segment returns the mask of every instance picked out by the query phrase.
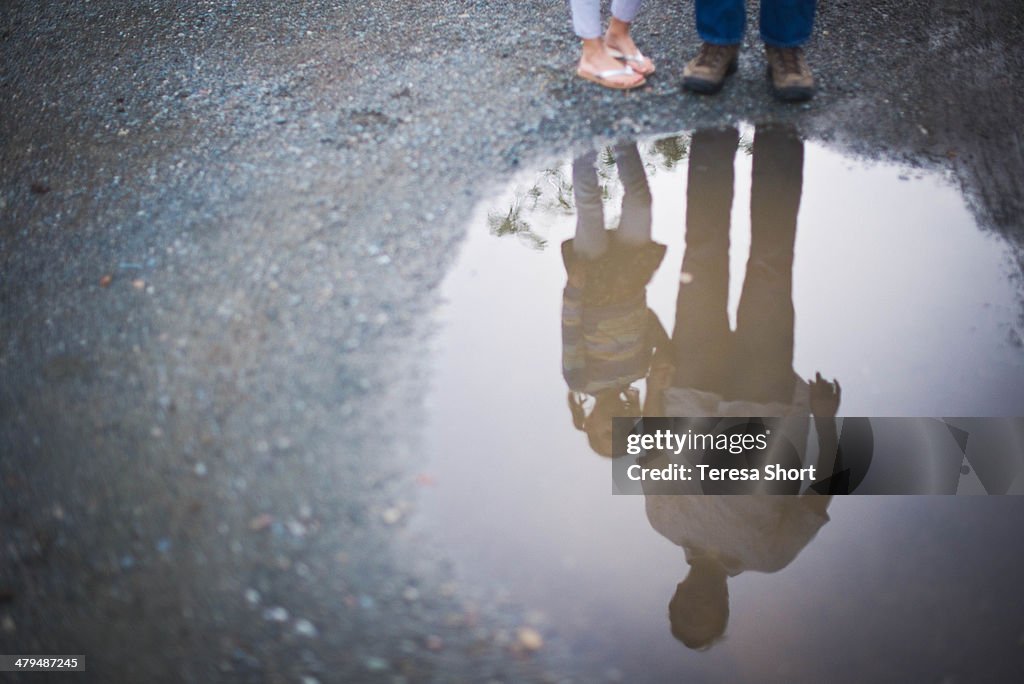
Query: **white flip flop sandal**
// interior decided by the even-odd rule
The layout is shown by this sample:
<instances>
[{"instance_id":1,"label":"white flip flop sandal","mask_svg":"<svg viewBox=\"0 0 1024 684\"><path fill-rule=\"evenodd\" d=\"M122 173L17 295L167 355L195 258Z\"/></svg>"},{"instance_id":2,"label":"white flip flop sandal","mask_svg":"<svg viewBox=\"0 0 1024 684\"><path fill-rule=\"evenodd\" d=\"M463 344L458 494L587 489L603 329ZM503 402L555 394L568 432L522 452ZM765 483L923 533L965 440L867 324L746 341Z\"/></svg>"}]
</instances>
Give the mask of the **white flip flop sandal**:
<instances>
[{"instance_id":1,"label":"white flip flop sandal","mask_svg":"<svg viewBox=\"0 0 1024 684\"><path fill-rule=\"evenodd\" d=\"M611 89L627 90L636 88L645 85L646 81L643 76L627 65L625 68L605 70L598 72L587 71L580 68L577 69L577 76ZM641 76L639 81L631 83L621 83L607 80L619 76L628 76L635 75Z\"/></svg>"},{"instance_id":2,"label":"white flip flop sandal","mask_svg":"<svg viewBox=\"0 0 1024 684\"><path fill-rule=\"evenodd\" d=\"M648 63L652 66L649 71L642 71L634 68L634 71L645 76L655 73L656 70L653 61L642 54L639 50L635 53L631 55L627 55L621 51L611 48L607 48L608 54L614 58L623 60L630 66Z\"/></svg>"}]
</instances>

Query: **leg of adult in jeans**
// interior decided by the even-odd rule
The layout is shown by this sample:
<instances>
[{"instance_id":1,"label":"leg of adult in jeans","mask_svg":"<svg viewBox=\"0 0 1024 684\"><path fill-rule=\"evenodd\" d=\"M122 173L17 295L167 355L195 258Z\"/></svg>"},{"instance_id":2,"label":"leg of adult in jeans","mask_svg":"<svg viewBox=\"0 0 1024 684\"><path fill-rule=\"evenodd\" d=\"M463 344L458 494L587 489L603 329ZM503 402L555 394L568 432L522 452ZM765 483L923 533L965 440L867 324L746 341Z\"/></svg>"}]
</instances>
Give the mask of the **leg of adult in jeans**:
<instances>
[{"instance_id":1,"label":"leg of adult in jeans","mask_svg":"<svg viewBox=\"0 0 1024 684\"><path fill-rule=\"evenodd\" d=\"M614 150L620 179L624 189L621 212L621 217L616 238L623 244L634 246L643 245L651 241L651 223L652 219L651 208L652 200L647 177L636 143L624 143L615 146Z\"/></svg>"},{"instance_id":2,"label":"leg of adult in jeans","mask_svg":"<svg viewBox=\"0 0 1024 684\"><path fill-rule=\"evenodd\" d=\"M736 345L737 363L733 391L737 398L761 402L791 402L794 388L793 354L794 350L794 309L792 297L792 276L797 218L802 188L803 144L792 127L774 125L757 128L754 141L751 201L751 248L737 315Z\"/></svg>"},{"instance_id":3,"label":"leg of adult in jeans","mask_svg":"<svg viewBox=\"0 0 1024 684\"><path fill-rule=\"evenodd\" d=\"M810 38L813 27L816 5L815 0L760 0L760 34L764 44L779 47L800 47Z\"/></svg>"},{"instance_id":4,"label":"leg of adult in jeans","mask_svg":"<svg viewBox=\"0 0 1024 684\"><path fill-rule=\"evenodd\" d=\"M731 338L727 312L729 276L729 234L734 175L733 165L739 137L736 129L699 130L692 138L689 158L684 256L672 339L675 370L673 386L722 393L724 373L729 366Z\"/></svg>"},{"instance_id":5,"label":"leg of adult in jeans","mask_svg":"<svg viewBox=\"0 0 1024 684\"><path fill-rule=\"evenodd\" d=\"M741 42L745 31L746 13L746 6L744 0L695 0L696 25L699 36L705 42L717 45L734 45Z\"/></svg>"},{"instance_id":6,"label":"leg of adult in jeans","mask_svg":"<svg viewBox=\"0 0 1024 684\"><path fill-rule=\"evenodd\" d=\"M604 226L603 199L596 169L597 150L595 150L576 158L572 164L573 190L577 213L576 231L573 242L573 249L576 254L587 259L594 259L604 254L608 246L608 236Z\"/></svg>"}]
</instances>

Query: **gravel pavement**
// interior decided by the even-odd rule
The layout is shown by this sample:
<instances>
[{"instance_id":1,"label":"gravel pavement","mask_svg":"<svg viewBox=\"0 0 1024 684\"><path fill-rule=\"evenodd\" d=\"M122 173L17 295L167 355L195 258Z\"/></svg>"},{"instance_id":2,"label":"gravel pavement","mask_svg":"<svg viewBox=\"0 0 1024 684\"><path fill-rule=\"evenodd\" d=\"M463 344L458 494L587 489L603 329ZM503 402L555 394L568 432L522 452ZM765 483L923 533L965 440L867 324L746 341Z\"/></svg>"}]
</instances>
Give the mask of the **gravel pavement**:
<instances>
[{"instance_id":1,"label":"gravel pavement","mask_svg":"<svg viewBox=\"0 0 1024 684\"><path fill-rule=\"evenodd\" d=\"M518 168L600 141L738 121L791 120L807 135L854 154L951 172L984 228L1023 241L1024 165L1020 112L1024 110L1024 21L1017 2L823 1L810 55L822 92L805 106L776 104L768 95L759 44L752 38L736 76L718 98L682 95L678 76L696 44L690 3L647 0L637 23L636 40L658 59L658 73L640 93L607 92L572 76L576 50L564 2L467 0L74 2L6 0L0 11L0 652L88 653L88 681L268 681L557 679L587 672L555 639L538 651L516 610L456 584L443 552L405 526L415 507L418 428L430 360L423 355L438 285L452 261L473 206Z\"/></svg>"}]
</instances>

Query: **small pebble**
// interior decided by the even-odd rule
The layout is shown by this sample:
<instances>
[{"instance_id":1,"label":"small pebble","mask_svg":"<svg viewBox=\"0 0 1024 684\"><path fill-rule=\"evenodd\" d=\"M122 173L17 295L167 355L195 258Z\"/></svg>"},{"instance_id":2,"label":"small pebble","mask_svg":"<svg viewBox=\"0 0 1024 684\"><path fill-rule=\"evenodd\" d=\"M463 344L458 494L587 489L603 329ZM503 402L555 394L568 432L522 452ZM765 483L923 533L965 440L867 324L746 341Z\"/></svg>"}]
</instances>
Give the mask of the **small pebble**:
<instances>
[{"instance_id":1,"label":"small pebble","mask_svg":"<svg viewBox=\"0 0 1024 684\"><path fill-rule=\"evenodd\" d=\"M250 588L245 591L244 595L246 602L251 605L256 605L260 603L261 597L260 593L256 589Z\"/></svg>"},{"instance_id":2,"label":"small pebble","mask_svg":"<svg viewBox=\"0 0 1024 684\"><path fill-rule=\"evenodd\" d=\"M395 507L389 507L382 512L381 516L384 522L389 525L392 525L398 522L401 518L401 511Z\"/></svg>"},{"instance_id":3,"label":"small pebble","mask_svg":"<svg viewBox=\"0 0 1024 684\"><path fill-rule=\"evenodd\" d=\"M364 659L364 664L369 671L380 672L389 669L389 665L388 661L382 658L374 656L371 656Z\"/></svg>"},{"instance_id":4,"label":"small pebble","mask_svg":"<svg viewBox=\"0 0 1024 684\"><path fill-rule=\"evenodd\" d=\"M271 515L264 513L252 518L249 523L250 530L257 531L261 531L267 529L273 523L273 518Z\"/></svg>"},{"instance_id":5,"label":"small pebble","mask_svg":"<svg viewBox=\"0 0 1024 684\"><path fill-rule=\"evenodd\" d=\"M301 636L312 638L318 637L318 629L308 620L303 618L296 621L294 627L294 631Z\"/></svg>"},{"instance_id":6,"label":"small pebble","mask_svg":"<svg viewBox=\"0 0 1024 684\"><path fill-rule=\"evenodd\" d=\"M278 606L267 609L263 613L263 618L268 621L275 622L284 622L288 620L289 614L285 608Z\"/></svg>"},{"instance_id":7,"label":"small pebble","mask_svg":"<svg viewBox=\"0 0 1024 684\"><path fill-rule=\"evenodd\" d=\"M541 634L531 627L521 627L517 633L517 640L519 645L527 651L536 651L542 648L544 643Z\"/></svg>"}]
</instances>

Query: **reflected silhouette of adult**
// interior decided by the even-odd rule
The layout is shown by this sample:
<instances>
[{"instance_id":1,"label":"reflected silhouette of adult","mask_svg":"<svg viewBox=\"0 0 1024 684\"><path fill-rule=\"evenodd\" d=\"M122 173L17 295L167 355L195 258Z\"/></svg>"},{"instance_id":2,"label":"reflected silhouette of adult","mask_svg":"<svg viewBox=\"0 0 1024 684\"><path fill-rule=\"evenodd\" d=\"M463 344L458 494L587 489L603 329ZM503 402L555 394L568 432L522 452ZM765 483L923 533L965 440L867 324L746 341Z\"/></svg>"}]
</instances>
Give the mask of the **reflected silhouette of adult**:
<instances>
[{"instance_id":1,"label":"reflected silhouette of adult","mask_svg":"<svg viewBox=\"0 0 1024 684\"><path fill-rule=\"evenodd\" d=\"M672 364L650 374L644 414L690 417L780 417L768 449L789 448L805 463L810 414L814 416L821 454L836 453L835 416L840 402L840 387L820 377L805 382L793 370L794 326L792 275L797 218L802 186L803 145L793 129L779 126L758 126L754 137L751 203L751 246L734 331L730 328L727 311L729 276L729 220L733 196L733 161L740 136L734 128L698 131L692 138L688 173L686 240L672 341ZM723 635L730 615L727 579L744 571L775 572L787 566L828 520L829 495L796 495L680 496L659 493L666 491L698 493L700 486L689 483L690 490L665 490L645 483L647 517L653 529L684 549L689 570L668 604L672 635L692 649L707 649Z\"/></svg>"},{"instance_id":2,"label":"reflected silhouette of adult","mask_svg":"<svg viewBox=\"0 0 1024 684\"><path fill-rule=\"evenodd\" d=\"M651 196L643 163L635 143L615 145L613 151L623 191L619 228L609 231L605 227L603 192L598 175L596 150L573 161L573 190L577 211L576 235L562 244L562 255L569 279L563 293L562 323L563 375L569 387L568 400L574 426L587 434L589 444L599 455L612 455L612 416L640 416L639 392L631 384L647 375L656 350L669 355L669 338L657 317L647 306L646 286L665 255L665 246L651 241Z\"/></svg>"}]
</instances>

